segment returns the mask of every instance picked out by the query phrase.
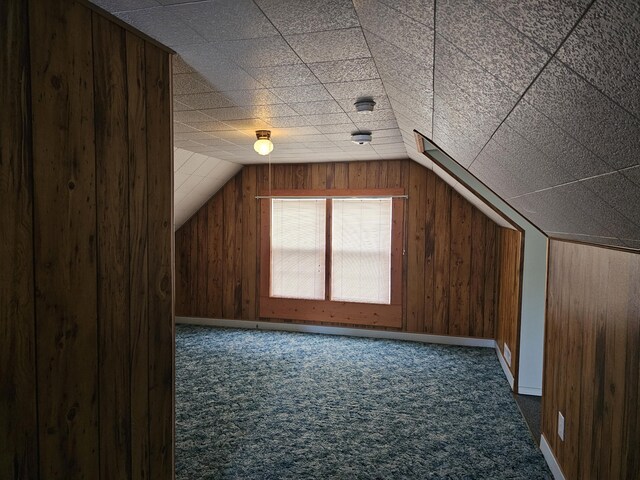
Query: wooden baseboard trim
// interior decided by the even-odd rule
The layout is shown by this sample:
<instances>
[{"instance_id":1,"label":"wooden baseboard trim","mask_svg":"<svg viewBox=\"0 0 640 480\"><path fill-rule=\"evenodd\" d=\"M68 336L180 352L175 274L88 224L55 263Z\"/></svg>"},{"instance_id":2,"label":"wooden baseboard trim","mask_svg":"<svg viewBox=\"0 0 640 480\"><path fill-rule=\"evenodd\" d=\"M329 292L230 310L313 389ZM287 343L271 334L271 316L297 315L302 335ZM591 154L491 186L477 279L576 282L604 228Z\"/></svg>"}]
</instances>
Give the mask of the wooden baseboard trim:
<instances>
[{"instance_id":1,"label":"wooden baseboard trim","mask_svg":"<svg viewBox=\"0 0 640 480\"><path fill-rule=\"evenodd\" d=\"M497 342L494 342L494 345L498 359L505 375L510 385L512 390L514 390L514 385L515 381L513 376L501 352Z\"/></svg>"},{"instance_id":2,"label":"wooden baseboard trim","mask_svg":"<svg viewBox=\"0 0 640 480\"><path fill-rule=\"evenodd\" d=\"M553 475L555 480L565 480L565 477L556 458L551 449L544 435L545 434L541 434L540 448L547 463Z\"/></svg>"},{"instance_id":3,"label":"wooden baseboard trim","mask_svg":"<svg viewBox=\"0 0 640 480\"><path fill-rule=\"evenodd\" d=\"M495 340L478 338L435 335L390 331L341 327L286 323L240 320L219 319L176 316L176 324L188 324L220 327L284 331L346 336L376 338L449 345L489 348L495 348Z\"/></svg>"}]
</instances>

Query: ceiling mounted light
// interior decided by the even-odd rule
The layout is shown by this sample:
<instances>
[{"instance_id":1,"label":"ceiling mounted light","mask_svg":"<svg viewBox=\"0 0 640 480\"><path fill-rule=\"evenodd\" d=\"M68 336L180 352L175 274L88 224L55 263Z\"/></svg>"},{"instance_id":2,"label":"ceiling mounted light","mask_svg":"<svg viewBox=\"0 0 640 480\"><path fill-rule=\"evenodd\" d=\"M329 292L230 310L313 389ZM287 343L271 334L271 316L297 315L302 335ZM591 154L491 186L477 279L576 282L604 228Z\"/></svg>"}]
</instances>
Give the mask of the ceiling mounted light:
<instances>
[{"instance_id":1,"label":"ceiling mounted light","mask_svg":"<svg viewBox=\"0 0 640 480\"><path fill-rule=\"evenodd\" d=\"M357 113L362 114L369 114L373 112L374 106L377 104L370 98L362 98L357 100L354 104L356 108Z\"/></svg>"},{"instance_id":2,"label":"ceiling mounted light","mask_svg":"<svg viewBox=\"0 0 640 480\"><path fill-rule=\"evenodd\" d=\"M369 144L372 140L372 136L370 132L356 132L351 134L351 141L359 145L364 145Z\"/></svg>"},{"instance_id":3,"label":"ceiling mounted light","mask_svg":"<svg viewBox=\"0 0 640 480\"><path fill-rule=\"evenodd\" d=\"M263 155L267 155L273 151L274 146L270 139L271 132L268 130L257 130L256 133L257 139L254 145L254 149L258 154Z\"/></svg>"}]
</instances>

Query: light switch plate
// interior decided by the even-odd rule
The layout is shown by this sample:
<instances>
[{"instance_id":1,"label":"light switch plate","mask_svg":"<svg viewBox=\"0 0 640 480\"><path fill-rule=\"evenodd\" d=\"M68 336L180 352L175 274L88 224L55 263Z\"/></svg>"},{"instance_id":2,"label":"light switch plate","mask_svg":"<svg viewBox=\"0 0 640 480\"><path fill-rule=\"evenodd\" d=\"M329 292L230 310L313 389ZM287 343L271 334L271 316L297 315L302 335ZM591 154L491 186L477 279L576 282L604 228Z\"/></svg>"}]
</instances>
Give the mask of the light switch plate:
<instances>
[{"instance_id":1,"label":"light switch plate","mask_svg":"<svg viewBox=\"0 0 640 480\"><path fill-rule=\"evenodd\" d=\"M558 412L558 435L562 441L564 441L565 425L565 419L561 412Z\"/></svg>"}]
</instances>

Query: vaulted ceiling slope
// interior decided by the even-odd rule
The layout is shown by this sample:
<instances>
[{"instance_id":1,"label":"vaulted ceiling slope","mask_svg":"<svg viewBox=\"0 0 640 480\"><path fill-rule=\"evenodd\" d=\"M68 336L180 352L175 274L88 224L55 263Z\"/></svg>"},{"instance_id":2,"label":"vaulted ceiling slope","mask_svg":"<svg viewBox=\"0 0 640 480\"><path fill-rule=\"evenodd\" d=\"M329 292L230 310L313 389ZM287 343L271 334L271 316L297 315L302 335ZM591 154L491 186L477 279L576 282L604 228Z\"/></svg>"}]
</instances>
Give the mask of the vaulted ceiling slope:
<instances>
[{"instance_id":1,"label":"vaulted ceiling slope","mask_svg":"<svg viewBox=\"0 0 640 480\"><path fill-rule=\"evenodd\" d=\"M549 235L640 249L640 2L625 0L343 0L224 0L202 1L166 0L96 0L98 4L177 51L184 61L176 61L175 80L176 147L243 164L261 161L251 150L255 128L271 128L277 147L271 159L277 162L368 160L406 156L425 162L416 150L412 130L419 130ZM353 102L358 96L372 96L378 104L375 113L365 118L354 113ZM375 142L363 148L348 142L352 130L372 130Z\"/></svg>"}]
</instances>

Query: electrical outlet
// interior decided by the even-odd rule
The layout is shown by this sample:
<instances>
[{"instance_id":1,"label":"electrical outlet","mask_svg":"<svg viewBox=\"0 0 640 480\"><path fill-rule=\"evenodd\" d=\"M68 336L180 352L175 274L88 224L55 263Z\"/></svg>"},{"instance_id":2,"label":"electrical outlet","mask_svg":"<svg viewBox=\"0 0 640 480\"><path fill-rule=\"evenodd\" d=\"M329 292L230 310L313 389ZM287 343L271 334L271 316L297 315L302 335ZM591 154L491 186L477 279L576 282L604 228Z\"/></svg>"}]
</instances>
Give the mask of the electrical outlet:
<instances>
[{"instance_id":1,"label":"electrical outlet","mask_svg":"<svg viewBox=\"0 0 640 480\"><path fill-rule=\"evenodd\" d=\"M511 356L511 352L508 346L505 341L503 350L504 352L504 357L509 367L511 367L512 358Z\"/></svg>"},{"instance_id":2,"label":"electrical outlet","mask_svg":"<svg viewBox=\"0 0 640 480\"><path fill-rule=\"evenodd\" d=\"M565 425L565 419L561 412L558 412L558 435L562 441L564 441Z\"/></svg>"}]
</instances>

